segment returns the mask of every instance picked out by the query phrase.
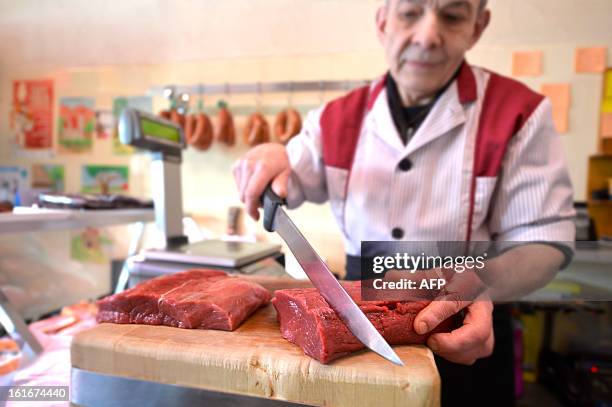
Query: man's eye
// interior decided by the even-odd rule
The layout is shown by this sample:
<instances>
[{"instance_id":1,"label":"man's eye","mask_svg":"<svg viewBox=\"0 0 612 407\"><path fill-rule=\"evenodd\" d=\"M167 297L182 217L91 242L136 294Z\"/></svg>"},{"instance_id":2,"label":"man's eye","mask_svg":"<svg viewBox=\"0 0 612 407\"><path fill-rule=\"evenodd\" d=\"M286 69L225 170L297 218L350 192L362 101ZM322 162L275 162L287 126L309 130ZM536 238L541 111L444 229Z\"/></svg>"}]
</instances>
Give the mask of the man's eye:
<instances>
[{"instance_id":1,"label":"man's eye","mask_svg":"<svg viewBox=\"0 0 612 407\"><path fill-rule=\"evenodd\" d=\"M442 16L443 20L449 23L459 23L465 20L465 16L459 14L443 13Z\"/></svg>"},{"instance_id":2,"label":"man's eye","mask_svg":"<svg viewBox=\"0 0 612 407\"><path fill-rule=\"evenodd\" d=\"M408 20L415 20L419 18L420 17L420 13L416 12L407 12L403 14L404 18L405 18Z\"/></svg>"},{"instance_id":3,"label":"man's eye","mask_svg":"<svg viewBox=\"0 0 612 407\"><path fill-rule=\"evenodd\" d=\"M408 20L413 20L417 19L422 15L422 11L418 8L410 8L406 9L400 10L400 15L404 18Z\"/></svg>"}]
</instances>

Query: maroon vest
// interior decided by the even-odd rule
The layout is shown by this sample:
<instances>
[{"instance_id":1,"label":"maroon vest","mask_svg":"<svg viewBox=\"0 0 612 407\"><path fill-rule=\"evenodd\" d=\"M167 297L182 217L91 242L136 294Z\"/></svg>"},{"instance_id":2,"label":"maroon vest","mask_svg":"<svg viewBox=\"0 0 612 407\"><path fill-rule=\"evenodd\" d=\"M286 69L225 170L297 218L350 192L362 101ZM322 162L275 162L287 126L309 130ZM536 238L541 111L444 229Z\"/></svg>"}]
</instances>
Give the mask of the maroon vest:
<instances>
[{"instance_id":1,"label":"maroon vest","mask_svg":"<svg viewBox=\"0 0 612 407\"><path fill-rule=\"evenodd\" d=\"M469 226L465 241L471 241L476 178L498 176L511 138L520 131L542 101L543 96L534 92L521 83L491 72L485 93L476 137L474 161L470 198L470 209L467 221ZM320 118L323 160L325 165L350 171L345 186L347 190L356 149L364 119L385 86L384 76L373 86L363 86L327 104ZM468 63L463 63L457 80L459 99L462 104L474 102L477 98L477 86L473 71Z\"/></svg>"}]
</instances>

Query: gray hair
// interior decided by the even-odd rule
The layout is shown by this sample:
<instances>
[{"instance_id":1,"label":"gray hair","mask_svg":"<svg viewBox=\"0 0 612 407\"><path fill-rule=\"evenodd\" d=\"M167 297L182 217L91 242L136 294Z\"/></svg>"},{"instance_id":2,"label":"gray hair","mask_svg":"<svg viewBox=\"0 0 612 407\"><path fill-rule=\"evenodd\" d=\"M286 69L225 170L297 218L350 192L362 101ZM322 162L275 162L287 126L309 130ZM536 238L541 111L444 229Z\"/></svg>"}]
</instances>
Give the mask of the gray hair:
<instances>
[{"instance_id":1,"label":"gray hair","mask_svg":"<svg viewBox=\"0 0 612 407\"><path fill-rule=\"evenodd\" d=\"M479 12L481 12L486 8L488 1L489 0L480 0L479 8ZM385 6L388 6L389 2L389 0L385 0Z\"/></svg>"}]
</instances>

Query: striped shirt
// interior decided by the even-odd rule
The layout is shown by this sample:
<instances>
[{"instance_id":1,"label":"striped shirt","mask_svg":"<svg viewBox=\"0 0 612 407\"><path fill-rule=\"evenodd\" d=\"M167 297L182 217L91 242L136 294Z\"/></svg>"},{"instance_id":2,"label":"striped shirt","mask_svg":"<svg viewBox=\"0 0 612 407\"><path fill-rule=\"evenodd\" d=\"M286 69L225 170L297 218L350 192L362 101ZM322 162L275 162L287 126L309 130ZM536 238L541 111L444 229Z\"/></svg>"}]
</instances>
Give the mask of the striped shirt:
<instances>
[{"instance_id":1,"label":"striped shirt","mask_svg":"<svg viewBox=\"0 0 612 407\"><path fill-rule=\"evenodd\" d=\"M361 241L383 240L436 241L514 241L573 242L575 233L572 188L560 139L554 128L550 102L518 82L464 63L461 73L441 96L407 145L403 144L392 118L382 77L367 88L368 106L357 126L350 126L351 94L341 100L332 101L309 113L300 134L289 142L287 150L293 171L289 183L288 207L295 208L305 201L320 203L328 200L343 236L347 255L360 255ZM354 150L346 151L350 131L355 131ZM325 130L331 120L336 136Z\"/></svg>"}]
</instances>

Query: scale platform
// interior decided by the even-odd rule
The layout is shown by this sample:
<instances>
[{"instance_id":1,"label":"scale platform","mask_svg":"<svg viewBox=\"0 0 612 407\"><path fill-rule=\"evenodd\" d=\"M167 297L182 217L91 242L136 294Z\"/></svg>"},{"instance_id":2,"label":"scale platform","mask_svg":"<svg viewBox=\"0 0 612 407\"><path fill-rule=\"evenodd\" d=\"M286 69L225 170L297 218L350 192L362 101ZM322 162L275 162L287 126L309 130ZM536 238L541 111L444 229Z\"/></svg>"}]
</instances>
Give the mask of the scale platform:
<instances>
[{"instance_id":1,"label":"scale platform","mask_svg":"<svg viewBox=\"0 0 612 407\"><path fill-rule=\"evenodd\" d=\"M245 242L227 241L212 239L196 243L185 245L170 249L156 250L146 250L141 253L144 259L148 261L175 262L175 263L196 264L228 268L238 268L270 256L280 252L281 246L278 244L274 244L262 242Z\"/></svg>"},{"instance_id":2,"label":"scale platform","mask_svg":"<svg viewBox=\"0 0 612 407\"><path fill-rule=\"evenodd\" d=\"M177 247L173 249L147 250L127 259L118 284L116 292L122 291L124 288L131 287L143 281L159 276L196 268L210 268L223 270L231 274L283 277L287 276L284 266L284 257L280 250L281 245L261 242L239 242L213 239Z\"/></svg>"}]
</instances>

